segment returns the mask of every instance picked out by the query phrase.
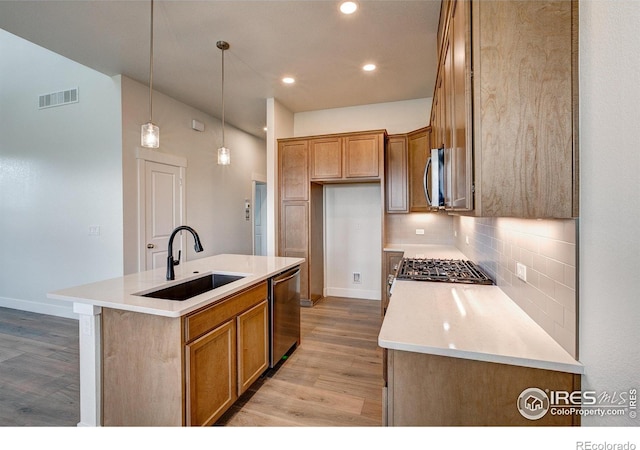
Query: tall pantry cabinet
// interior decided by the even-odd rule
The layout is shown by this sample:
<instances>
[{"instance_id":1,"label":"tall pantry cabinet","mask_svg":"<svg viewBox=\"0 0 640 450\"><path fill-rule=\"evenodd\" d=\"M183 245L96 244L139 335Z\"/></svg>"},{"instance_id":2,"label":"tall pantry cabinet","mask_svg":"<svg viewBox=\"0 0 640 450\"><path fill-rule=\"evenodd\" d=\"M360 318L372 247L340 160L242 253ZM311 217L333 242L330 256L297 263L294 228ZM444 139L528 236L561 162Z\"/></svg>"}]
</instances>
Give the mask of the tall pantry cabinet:
<instances>
[{"instance_id":1,"label":"tall pantry cabinet","mask_svg":"<svg viewBox=\"0 0 640 450\"><path fill-rule=\"evenodd\" d=\"M279 196L278 255L305 258L305 263L301 265L301 305L311 306L323 296L324 287L323 184L350 183L382 183L384 179L384 150L387 137L385 129L367 131L295 138L278 139L278 190Z\"/></svg>"}]
</instances>

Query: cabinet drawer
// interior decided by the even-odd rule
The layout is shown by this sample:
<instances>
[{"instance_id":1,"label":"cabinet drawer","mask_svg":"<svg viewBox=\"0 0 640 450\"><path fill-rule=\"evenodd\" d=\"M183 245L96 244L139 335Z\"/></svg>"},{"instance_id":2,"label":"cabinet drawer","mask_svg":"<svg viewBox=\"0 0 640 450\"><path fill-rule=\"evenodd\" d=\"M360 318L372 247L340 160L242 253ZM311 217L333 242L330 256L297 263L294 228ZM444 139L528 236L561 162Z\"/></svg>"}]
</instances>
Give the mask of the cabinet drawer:
<instances>
[{"instance_id":1,"label":"cabinet drawer","mask_svg":"<svg viewBox=\"0 0 640 450\"><path fill-rule=\"evenodd\" d=\"M195 312L185 317L184 330L185 342L188 342L204 334L223 322L239 314L267 298L267 282L265 281L246 290L219 301L214 304L203 309Z\"/></svg>"}]
</instances>

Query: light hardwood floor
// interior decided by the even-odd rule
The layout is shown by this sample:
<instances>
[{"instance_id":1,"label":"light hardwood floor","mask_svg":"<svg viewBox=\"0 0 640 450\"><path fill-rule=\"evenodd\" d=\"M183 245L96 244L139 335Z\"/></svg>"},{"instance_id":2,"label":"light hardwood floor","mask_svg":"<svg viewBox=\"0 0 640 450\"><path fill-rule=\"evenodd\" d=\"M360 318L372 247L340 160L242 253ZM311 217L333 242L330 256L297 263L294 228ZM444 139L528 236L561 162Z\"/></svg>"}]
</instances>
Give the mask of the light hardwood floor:
<instances>
[{"instance_id":1,"label":"light hardwood floor","mask_svg":"<svg viewBox=\"0 0 640 450\"><path fill-rule=\"evenodd\" d=\"M61 318L4 308L0 308L0 426L75 426L79 421L78 321L71 319Z\"/></svg>"},{"instance_id":2,"label":"light hardwood floor","mask_svg":"<svg viewBox=\"0 0 640 450\"><path fill-rule=\"evenodd\" d=\"M377 345L377 337L381 323L379 301L326 297L311 308L301 308L302 343L287 360L261 378L217 424L228 426L381 426L382 351ZM75 426L79 420L78 359L78 325L74 320L0 308L0 426Z\"/></svg>"}]
</instances>

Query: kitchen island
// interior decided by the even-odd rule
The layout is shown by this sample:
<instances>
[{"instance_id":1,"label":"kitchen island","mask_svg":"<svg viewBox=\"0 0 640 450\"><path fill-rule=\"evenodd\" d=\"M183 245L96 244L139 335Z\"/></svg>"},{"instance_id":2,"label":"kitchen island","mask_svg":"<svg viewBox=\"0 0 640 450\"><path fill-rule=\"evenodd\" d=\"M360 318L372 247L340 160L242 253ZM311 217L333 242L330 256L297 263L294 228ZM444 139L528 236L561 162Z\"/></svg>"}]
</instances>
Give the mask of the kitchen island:
<instances>
[{"instance_id":1,"label":"kitchen island","mask_svg":"<svg viewBox=\"0 0 640 450\"><path fill-rule=\"evenodd\" d=\"M451 283L395 280L379 337L379 345L385 349L386 358L384 408L384 422L389 425L566 425L579 424L579 417L547 414L535 420L526 417L518 411L519 395L529 388L537 388L542 392L579 390L583 367L521 309L497 286L471 285ZM437 246L398 247L388 250L403 251L410 257L464 258L463 254L453 248Z\"/></svg>"},{"instance_id":2,"label":"kitchen island","mask_svg":"<svg viewBox=\"0 0 640 450\"><path fill-rule=\"evenodd\" d=\"M75 312L79 314L81 426L120 425L200 425L213 423L266 368L268 363L268 320L267 285L269 278L301 264L305 260L296 258L238 255L218 255L183 263L175 267L175 280L167 281L165 267L48 293L49 298L73 302ZM237 280L182 301L154 298L143 295L165 288L175 286L212 273L242 277Z\"/></svg>"}]
</instances>

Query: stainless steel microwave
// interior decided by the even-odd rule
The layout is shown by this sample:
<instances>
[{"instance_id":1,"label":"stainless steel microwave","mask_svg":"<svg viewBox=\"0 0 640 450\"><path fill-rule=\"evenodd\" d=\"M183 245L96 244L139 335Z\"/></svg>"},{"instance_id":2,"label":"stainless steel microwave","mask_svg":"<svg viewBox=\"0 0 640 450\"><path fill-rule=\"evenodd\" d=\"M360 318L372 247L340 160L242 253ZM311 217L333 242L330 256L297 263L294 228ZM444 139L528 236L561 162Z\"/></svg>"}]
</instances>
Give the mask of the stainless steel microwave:
<instances>
[{"instance_id":1,"label":"stainless steel microwave","mask_svg":"<svg viewBox=\"0 0 640 450\"><path fill-rule=\"evenodd\" d=\"M428 159L425 167L423 179L423 186L428 204L432 209L440 209L445 207L445 148L431 149L431 155Z\"/></svg>"}]
</instances>

